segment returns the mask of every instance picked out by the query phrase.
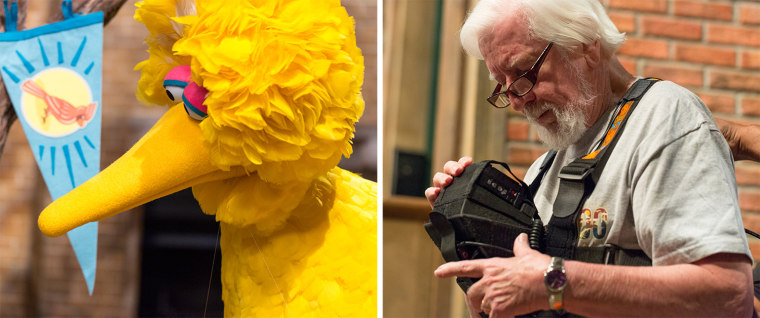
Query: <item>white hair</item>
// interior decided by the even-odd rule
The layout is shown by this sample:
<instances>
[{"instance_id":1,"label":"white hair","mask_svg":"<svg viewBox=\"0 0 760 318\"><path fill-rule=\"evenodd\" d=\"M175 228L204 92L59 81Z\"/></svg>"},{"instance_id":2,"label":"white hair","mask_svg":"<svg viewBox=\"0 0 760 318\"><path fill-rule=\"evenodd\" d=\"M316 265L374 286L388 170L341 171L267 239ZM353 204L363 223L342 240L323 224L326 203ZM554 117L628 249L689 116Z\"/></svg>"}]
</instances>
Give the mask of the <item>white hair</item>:
<instances>
[{"instance_id":1,"label":"white hair","mask_svg":"<svg viewBox=\"0 0 760 318\"><path fill-rule=\"evenodd\" d=\"M534 38L554 42L556 46L566 49L582 44L589 44L596 40L600 40L602 54L608 56L614 53L625 42L625 34L620 32L610 19L598 0L480 0L466 20L460 32L460 39L463 47L468 54L479 59L483 59L479 46L480 39L491 32L500 19L522 15L527 21L529 35Z\"/></svg>"}]
</instances>

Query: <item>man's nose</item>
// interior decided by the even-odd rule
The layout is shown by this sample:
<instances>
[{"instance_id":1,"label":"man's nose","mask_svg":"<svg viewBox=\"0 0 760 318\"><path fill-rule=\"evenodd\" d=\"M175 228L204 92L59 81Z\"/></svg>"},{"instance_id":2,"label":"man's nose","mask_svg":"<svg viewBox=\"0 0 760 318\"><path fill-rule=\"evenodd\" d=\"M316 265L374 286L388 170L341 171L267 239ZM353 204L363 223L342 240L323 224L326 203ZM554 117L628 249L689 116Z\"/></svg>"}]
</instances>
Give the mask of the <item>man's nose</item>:
<instances>
[{"instance_id":1,"label":"man's nose","mask_svg":"<svg viewBox=\"0 0 760 318\"><path fill-rule=\"evenodd\" d=\"M525 106L536 99L535 95L532 90L525 95L521 96L514 95L516 94L509 93L510 104L515 110L525 114Z\"/></svg>"}]
</instances>

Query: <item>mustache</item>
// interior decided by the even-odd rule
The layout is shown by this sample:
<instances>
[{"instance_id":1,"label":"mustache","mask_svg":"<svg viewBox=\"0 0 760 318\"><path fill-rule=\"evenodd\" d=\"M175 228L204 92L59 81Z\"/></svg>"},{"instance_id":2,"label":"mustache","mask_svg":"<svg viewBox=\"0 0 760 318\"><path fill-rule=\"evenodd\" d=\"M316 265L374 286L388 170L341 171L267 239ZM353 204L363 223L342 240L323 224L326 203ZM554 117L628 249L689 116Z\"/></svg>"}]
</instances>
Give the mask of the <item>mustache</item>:
<instances>
[{"instance_id":1,"label":"mustache","mask_svg":"<svg viewBox=\"0 0 760 318\"><path fill-rule=\"evenodd\" d=\"M557 106L551 103L542 102L536 104L531 107L526 107L524 113L529 121L536 122L539 117L548 110L555 110Z\"/></svg>"}]
</instances>

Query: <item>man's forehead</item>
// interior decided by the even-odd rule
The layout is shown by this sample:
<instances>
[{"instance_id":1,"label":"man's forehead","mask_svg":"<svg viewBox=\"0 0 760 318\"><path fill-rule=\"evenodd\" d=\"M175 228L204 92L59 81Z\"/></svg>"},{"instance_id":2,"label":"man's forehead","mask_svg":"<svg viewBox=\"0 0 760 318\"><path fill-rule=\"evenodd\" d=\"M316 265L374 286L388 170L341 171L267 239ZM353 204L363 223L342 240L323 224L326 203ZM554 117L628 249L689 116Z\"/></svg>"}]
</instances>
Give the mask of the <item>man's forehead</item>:
<instances>
[{"instance_id":1,"label":"man's forehead","mask_svg":"<svg viewBox=\"0 0 760 318\"><path fill-rule=\"evenodd\" d=\"M494 45L487 50L483 50L484 57L488 64L496 64L508 67L512 69L526 66L535 60L541 49L538 40L534 40L528 44L521 41L510 41L507 39L502 39L501 43L493 43Z\"/></svg>"},{"instance_id":2,"label":"man's forehead","mask_svg":"<svg viewBox=\"0 0 760 318\"><path fill-rule=\"evenodd\" d=\"M508 60L508 64L507 65L511 68L517 68L532 63L532 60L535 60L534 54L536 53L534 47L530 47L522 45L515 52Z\"/></svg>"},{"instance_id":3,"label":"man's forehead","mask_svg":"<svg viewBox=\"0 0 760 318\"><path fill-rule=\"evenodd\" d=\"M481 44L481 50L487 62L492 63L498 63L513 68L518 66L525 61L531 59L536 50L540 50L539 46L539 41L533 38L529 33L527 26L520 17L511 17L513 18L500 20L494 27L490 33L483 36Z\"/></svg>"}]
</instances>

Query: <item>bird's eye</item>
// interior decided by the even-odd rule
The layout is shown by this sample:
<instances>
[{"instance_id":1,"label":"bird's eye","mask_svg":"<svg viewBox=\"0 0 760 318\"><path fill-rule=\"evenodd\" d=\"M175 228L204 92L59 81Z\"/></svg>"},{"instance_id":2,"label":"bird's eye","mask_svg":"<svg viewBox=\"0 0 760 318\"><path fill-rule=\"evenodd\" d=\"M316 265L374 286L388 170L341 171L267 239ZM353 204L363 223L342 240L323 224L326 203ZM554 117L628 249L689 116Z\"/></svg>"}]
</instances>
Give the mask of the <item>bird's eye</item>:
<instances>
[{"instance_id":1,"label":"bird's eye","mask_svg":"<svg viewBox=\"0 0 760 318\"><path fill-rule=\"evenodd\" d=\"M174 68L168 72L164 80L163 85L169 98L173 101L177 102L181 99L184 105L186 111L191 118L198 120L203 120L207 115L207 108L203 103L208 93L206 89L198 85L192 81L190 67L186 65L181 65Z\"/></svg>"},{"instance_id":2,"label":"bird's eye","mask_svg":"<svg viewBox=\"0 0 760 318\"><path fill-rule=\"evenodd\" d=\"M181 65L176 67L175 67L167 73L163 82L163 85L169 98L173 101L176 102L180 100L184 89L188 84L191 80L191 70L189 66L185 65Z\"/></svg>"},{"instance_id":3,"label":"bird's eye","mask_svg":"<svg viewBox=\"0 0 760 318\"><path fill-rule=\"evenodd\" d=\"M191 118L198 120L202 120L207 117L207 106L203 104L208 92L205 88L199 86L193 82L189 82L183 93L182 98L186 111Z\"/></svg>"},{"instance_id":4,"label":"bird's eye","mask_svg":"<svg viewBox=\"0 0 760 318\"><path fill-rule=\"evenodd\" d=\"M170 85L166 85L166 80L164 86L165 87L166 93L171 100L175 102L179 101L180 100L182 95L183 95L184 87L180 86Z\"/></svg>"}]
</instances>

